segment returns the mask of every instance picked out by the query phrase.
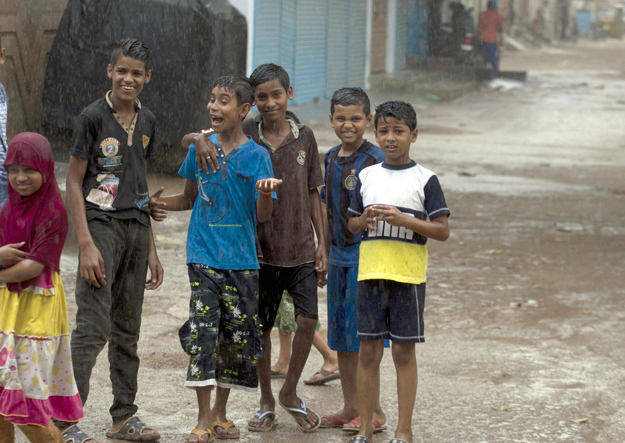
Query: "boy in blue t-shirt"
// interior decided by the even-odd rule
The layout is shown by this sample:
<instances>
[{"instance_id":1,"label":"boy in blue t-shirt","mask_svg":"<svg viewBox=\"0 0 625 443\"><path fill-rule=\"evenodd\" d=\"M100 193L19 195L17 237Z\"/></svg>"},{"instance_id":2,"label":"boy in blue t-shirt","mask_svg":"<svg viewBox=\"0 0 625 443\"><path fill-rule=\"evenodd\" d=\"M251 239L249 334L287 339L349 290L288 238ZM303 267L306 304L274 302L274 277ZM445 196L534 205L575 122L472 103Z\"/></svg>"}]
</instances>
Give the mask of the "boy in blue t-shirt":
<instances>
[{"instance_id":1,"label":"boy in blue t-shirt","mask_svg":"<svg viewBox=\"0 0 625 443\"><path fill-rule=\"evenodd\" d=\"M345 407L340 411L321 418L321 428L342 428L348 430L358 430L359 422L351 423L358 415L356 399L357 390L356 379L360 342L357 337L356 304L359 250L362 234L352 234L348 229L348 208L355 192L360 170L384 161L384 154L381 149L363 138L365 131L370 125L372 119L370 101L366 93L360 88L347 87L335 91L331 100L330 122L341 144L329 150L325 158L325 186L322 190L321 196L326 214L324 218L328 224L329 255L328 286L328 345L337 352L340 375ZM378 402L374 415L374 429L379 430L384 429L386 420Z\"/></svg>"},{"instance_id":2,"label":"boy in blue t-shirt","mask_svg":"<svg viewBox=\"0 0 625 443\"><path fill-rule=\"evenodd\" d=\"M199 409L198 421L189 438L204 442L204 435L208 433L208 441L212 441L214 433L223 438L237 438L240 432L226 417L226 405L230 388L254 390L258 388L257 359L263 355L262 336L258 320L258 263L255 239L256 235L256 221L265 222L271 218L273 207L272 199L281 180L274 179L269 155L265 149L259 146L243 133L242 122L250 110L254 97L254 90L246 77L232 75L216 79L207 108L215 134L210 135L210 140L217 148L220 169L218 174L207 174L198 167L194 143L190 146L188 154L178 173L187 180L183 194L161 197L162 188L150 199L153 211L160 206L160 211L193 209L187 237L187 260L191 289L190 312L189 319L180 330L180 338L183 349L191 356L185 386L196 389ZM209 408L212 386L218 386L214 409Z\"/></svg>"},{"instance_id":3,"label":"boy in blue t-shirt","mask_svg":"<svg viewBox=\"0 0 625 443\"><path fill-rule=\"evenodd\" d=\"M412 443L411 419L414 408L417 388L417 374L415 343L424 342L423 314L428 253L425 245L428 238L444 241L449 237L448 217L450 213L437 177L434 173L411 160L409 154L411 143L415 142L418 134L416 114L412 106L402 101L390 101L377 106L374 121L376 140L385 155L385 161L361 171L354 195L349 208L351 218L348 223L349 230L356 235L365 231L360 247L357 305L358 337L361 341L357 381L359 389L359 410L362 421L359 434L351 439L349 443L369 443L374 430L371 422L376 404L379 398L380 374L379 366L383 355L383 339L390 338L392 342L392 353L397 375L399 417L393 443Z\"/></svg>"}]
</instances>

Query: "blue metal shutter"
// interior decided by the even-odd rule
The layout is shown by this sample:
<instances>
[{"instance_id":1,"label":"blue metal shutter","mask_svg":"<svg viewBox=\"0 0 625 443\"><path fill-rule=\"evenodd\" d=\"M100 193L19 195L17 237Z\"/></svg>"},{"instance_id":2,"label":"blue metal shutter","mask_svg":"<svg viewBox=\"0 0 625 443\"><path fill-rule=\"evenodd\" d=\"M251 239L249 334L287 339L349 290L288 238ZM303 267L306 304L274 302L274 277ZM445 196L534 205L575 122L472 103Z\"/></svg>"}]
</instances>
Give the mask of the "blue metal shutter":
<instances>
[{"instance_id":1,"label":"blue metal shutter","mask_svg":"<svg viewBox=\"0 0 625 443\"><path fill-rule=\"evenodd\" d=\"M428 24L429 4L427 0L422 0L414 1L408 1L408 17L407 40L407 56L428 56Z\"/></svg>"},{"instance_id":2,"label":"blue metal shutter","mask_svg":"<svg viewBox=\"0 0 625 443\"><path fill-rule=\"evenodd\" d=\"M348 57L350 46L349 30L350 20L350 0L331 0L329 3L328 15L327 46L327 58L326 97L330 98L335 90L347 86L348 81L349 57Z\"/></svg>"},{"instance_id":3,"label":"blue metal shutter","mask_svg":"<svg viewBox=\"0 0 625 443\"><path fill-rule=\"evenodd\" d=\"M406 68L407 44L408 32L408 9L407 0L397 0L396 23L396 31L395 35L396 41L396 47L395 70L401 70Z\"/></svg>"},{"instance_id":4,"label":"blue metal shutter","mask_svg":"<svg viewBox=\"0 0 625 443\"><path fill-rule=\"evenodd\" d=\"M360 0L351 0L350 11L349 15L350 19L349 28L349 46L347 55L349 60L349 67L348 86L357 87L364 87L365 77L366 39L366 25L367 15L366 1Z\"/></svg>"},{"instance_id":5,"label":"blue metal shutter","mask_svg":"<svg viewBox=\"0 0 625 443\"><path fill-rule=\"evenodd\" d=\"M311 102L323 98L325 94L326 72L326 47L328 16L328 0L298 0L296 8L296 31L295 64L294 74L291 80L294 88L294 105Z\"/></svg>"},{"instance_id":6,"label":"blue metal shutter","mask_svg":"<svg viewBox=\"0 0 625 443\"><path fill-rule=\"evenodd\" d=\"M253 65L252 70L261 64L273 62L273 63L279 63L280 57L282 10L282 0L256 0L255 8L254 39L254 46Z\"/></svg>"}]
</instances>

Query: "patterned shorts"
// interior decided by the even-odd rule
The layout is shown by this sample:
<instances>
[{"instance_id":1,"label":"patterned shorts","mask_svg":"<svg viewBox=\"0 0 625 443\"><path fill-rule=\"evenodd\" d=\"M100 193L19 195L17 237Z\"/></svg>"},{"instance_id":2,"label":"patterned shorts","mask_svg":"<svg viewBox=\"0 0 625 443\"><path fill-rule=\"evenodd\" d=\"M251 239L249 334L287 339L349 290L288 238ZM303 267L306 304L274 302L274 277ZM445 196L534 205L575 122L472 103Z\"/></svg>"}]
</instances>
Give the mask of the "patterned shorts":
<instances>
[{"instance_id":1,"label":"patterned shorts","mask_svg":"<svg viewBox=\"0 0 625 443\"><path fill-rule=\"evenodd\" d=\"M257 270L218 270L201 264L188 264L188 270L192 293L190 300L189 320L180 328L179 334L182 347L190 357L185 387L217 386L254 391L258 388L257 361L263 354L262 334L258 323L258 304L259 298Z\"/></svg>"}]
</instances>

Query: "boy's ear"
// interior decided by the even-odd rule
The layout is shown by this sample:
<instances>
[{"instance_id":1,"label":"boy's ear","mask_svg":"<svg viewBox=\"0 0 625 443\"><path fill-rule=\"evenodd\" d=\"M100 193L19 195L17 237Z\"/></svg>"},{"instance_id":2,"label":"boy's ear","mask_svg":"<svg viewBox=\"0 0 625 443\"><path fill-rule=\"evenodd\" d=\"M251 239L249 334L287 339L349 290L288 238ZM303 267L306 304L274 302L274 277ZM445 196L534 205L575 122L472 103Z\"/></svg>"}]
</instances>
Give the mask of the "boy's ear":
<instances>
[{"instance_id":1,"label":"boy's ear","mask_svg":"<svg viewBox=\"0 0 625 443\"><path fill-rule=\"evenodd\" d=\"M108 78L112 79L113 75L113 66L110 64L108 64L107 69L107 74Z\"/></svg>"},{"instance_id":2,"label":"boy's ear","mask_svg":"<svg viewBox=\"0 0 625 443\"><path fill-rule=\"evenodd\" d=\"M412 131L411 136L411 142L414 143L417 139L418 135L418 131L419 132L417 128L416 128Z\"/></svg>"},{"instance_id":3,"label":"boy's ear","mask_svg":"<svg viewBox=\"0 0 625 443\"><path fill-rule=\"evenodd\" d=\"M240 106L240 114L241 120L245 119L245 118L250 111L252 106L250 103L244 103L244 104Z\"/></svg>"},{"instance_id":4,"label":"boy's ear","mask_svg":"<svg viewBox=\"0 0 625 443\"><path fill-rule=\"evenodd\" d=\"M149 69L146 75L146 77L145 84L146 84L150 82L151 78L152 71L150 70Z\"/></svg>"},{"instance_id":5,"label":"boy's ear","mask_svg":"<svg viewBox=\"0 0 625 443\"><path fill-rule=\"evenodd\" d=\"M1 48L0 53L0 65L4 64L5 60L6 53L4 48Z\"/></svg>"},{"instance_id":6,"label":"boy's ear","mask_svg":"<svg viewBox=\"0 0 625 443\"><path fill-rule=\"evenodd\" d=\"M373 117L373 115L371 114L369 114L366 119L366 128L369 128L371 124Z\"/></svg>"},{"instance_id":7,"label":"boy's ear","mask_svg":"<svg viewBox=\"0 0 625 443\"><path fill-rule=\"evenodd\" d=\"M287 91L287 95L289 100L292 100L293 98L293 87L291 86L290 85Z\"/></svg>"},{"instance_id":8,"label":"boy's ear","mask_svg":"<svg viewBox=\"0 0 625 443\"><path fill-rule=\"evenodd\" d=\"M333 115L331 112L329 115L330 122L332 127L334 128Z\"/></svg>"}]
</instances>

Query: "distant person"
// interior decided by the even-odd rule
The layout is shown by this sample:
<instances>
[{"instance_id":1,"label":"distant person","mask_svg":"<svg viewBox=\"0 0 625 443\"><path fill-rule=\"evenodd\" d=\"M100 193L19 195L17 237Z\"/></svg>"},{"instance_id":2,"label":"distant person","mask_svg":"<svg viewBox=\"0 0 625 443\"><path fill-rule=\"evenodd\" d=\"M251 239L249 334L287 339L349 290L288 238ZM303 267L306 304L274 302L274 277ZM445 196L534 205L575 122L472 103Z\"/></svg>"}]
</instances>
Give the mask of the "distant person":
<instances>
[{"instance_id":1,"label":"distant person","mask_svg":"<svg viewBox=\"0 0 625 443\"><path fill-rule=\"evenodd\" d=\"M63 437L51 419L74 421L82 419L84 411L73 374L65 293L59 272L61 254L68 230L67 213L54 174L54 162L49 142L41 135L27 132L16 135L11 141L3 168L8 172L9 186L9 200L0 213L0 442L15 443L15 424L32 443L64 443Z\"/></svg>"},{"instance_id":2,"label":"distant person","mask_svg":"<svg viewBox=\"0 0 625 443\"><path fill-rule=\"evenodd\" d=\"M350 200L354 197L360 172L385 160L381 149L363 138L372 121L370 99L361 88L345 87L334 92L330 105L330 122L341 143L328 151L325 157L325 185L321 196L328 226L329 261L327 305L328 319L328 342L331 348L337 352L344 404L342 409L322 417L321 428L340 428L357 431L359 427L356 377L360 344L357 334L357 297L359 250L362 235L350 232L348 228L348 211ZM386 420L378 399L373 414L374 430L380 431L386 428Z\"/></svg>"},{"instance_id":3,"label":"distant person","mask_svg":"<svg viewBox=\"0 0 625 443\"><path fill-rule=\"evenodd\" d=\"M9 100L3 85L0 82L0 208L1 210L8 198L8 183L6 170L1 166L4 162L7 152L8 145L7 132L8 108ZM5 63L6 52L1 43L1 31L0 33L0 66Z\"/></svg>"},{"instance_id":4,"label":"distant person","mask_svg":"<svg viewBox=\"0 0 625 443\"><path fill-rule=\"evenodd\" d=\"M259 268L256 245L256 224L267 222L272 215L275 192L282 180L274 180L269 153L243 133L242 122L251 109L254 99L254 89L246 77L231 75L215 79L207 108L213 129L211 136L199 135L209 139L216 150L214 158L222 173L208 173L197 163L195 134L187 134L182 143L189 146L189 152L178 173L187 180L183 193L160 198L161 189L151 200L154 218L161 221L167 210L177 211L193 209L189 225L187 247L187 263L191 290L189 319L180 330L181 345L190 358L185 386L196 390L198 405L198 422L187 439L188 443L209 442L215 438L240 438L240 430L225 416L230 389L254 390L258 388L258 358L263 355L262 336L259 320ZM213 386L217 386L215 404L211 411L211 394Z\"/></svg>"},{"instance_id":5,"label":"distant person","mask_svg":"<svg viewBox=\"0 0 625 443\"><path fill-rule=\"evenodd\" d=\"M498 43L503 44L502 20L493 0L489 0L487 10L481 13L479 17L479 27L481 36L483 56L484 56L485 66L490 64L492 67L494 78L499 78L499 50Z\"/></svg>"},{"instance_id":6,"label":"distant person","mask_svg":"<svg viewBox=\"0 0 625 443\"><path fill-rule=\"evenodd\" d=\"M106 434L108 438L142 441L158 440L159 432L148 427L135 415L138 409L135 403L139 363L137 348L140 330L144 291L157 289L163 281L163 269L158 258L150 224L149 194L146 178L147 163L155 154L155 117L137 98L151 77L149 47L134 38L116 42L107 71L113 89L82 111L76 122L67 178L67 200L77 234L80 250L75 295L77 305L76 328L72 334L72 353L76 380L83 404L87 402L91 375L99 354L107 343L114 404L109 409L114 424ZM77 424L59 423L65 439L74 443L93 442L79 428ZM146 282L147 268L152 275Z\"/></svg>"},{"instance_id":7,"label":"distant person","mask_svg":"<svg viewBox=\"0 0 625 443\"><path fill-rule=\"evenodd\" d=\"M412 105L399 101L390 101L377 106L374 121L376 140L385 155L385 162L364 168L359 174L355 192L350 204L348 228L354 234L364 233L360 247L360 256L358 272L357 320L360 345L357 383L359 394L360 431L349 443L370 443L374 429L372 420L380 393L380 364L384 351L383 339L388 338L392 341L392 354L397 376L397 402L400 414L392 443L413 443L411 426L417 389L417 368L414 344L424 342L423 314L424 310L426 273L428 258L426 243L428 238L444 241L449 237L448 217L450 213L437 177L433 172L414 162L409 155L411 144L417 140L418 133L416 113Z\"/></svg>"},{"instance_id":8,"label":"distant person","mask_svg":"<svg viewBox=\"0 0 625 443\"><path fill-rule=\"evenodd\" d=\"M532 32L534 37L542 41L548 41L546 34L546 22L548 11L548 3L544 2L536 11L536 15L533 21L532 26Z\"/></svg>"}]
</instances>

